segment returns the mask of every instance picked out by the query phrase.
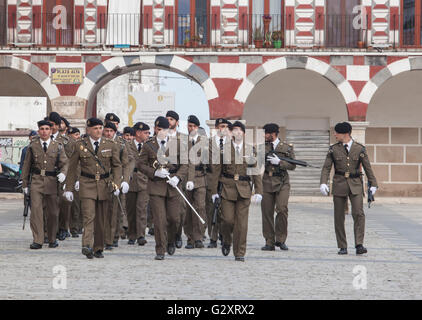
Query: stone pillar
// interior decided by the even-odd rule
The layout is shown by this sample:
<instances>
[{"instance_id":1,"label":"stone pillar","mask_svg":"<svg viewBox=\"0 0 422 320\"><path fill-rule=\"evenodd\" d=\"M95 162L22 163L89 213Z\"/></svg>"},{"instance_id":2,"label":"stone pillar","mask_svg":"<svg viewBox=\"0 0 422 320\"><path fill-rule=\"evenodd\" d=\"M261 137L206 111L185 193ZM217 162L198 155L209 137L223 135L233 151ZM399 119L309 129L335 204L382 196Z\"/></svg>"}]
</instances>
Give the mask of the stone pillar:
<instances>
[{"instance_id":1,"label":"stone pillar","mask_svg":"<svg viewBox=\"0 0 422 320\"><path fill-rule=\"evenodd\" d=\"M366 128L369 126L369 122L352 121L348 122L352 125L352 137L358 142L365 145Z\"/></svg>"}]
</instances>

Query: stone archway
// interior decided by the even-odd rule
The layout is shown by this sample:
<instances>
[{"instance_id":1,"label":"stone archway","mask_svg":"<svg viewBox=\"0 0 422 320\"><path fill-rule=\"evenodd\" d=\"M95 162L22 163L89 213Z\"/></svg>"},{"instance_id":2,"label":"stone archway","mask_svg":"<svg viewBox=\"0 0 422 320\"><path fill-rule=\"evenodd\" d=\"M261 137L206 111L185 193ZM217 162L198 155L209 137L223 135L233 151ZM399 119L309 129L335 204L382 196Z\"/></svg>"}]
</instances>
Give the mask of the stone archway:
<instances>
[{"instance_id":1,"label":"stone archway","mask_svg":"<svg viewBox=\"0 0 422 320\"><path fill-rule=\"evenodd\" d=\"M105 61L91 70L86 76L83 85L80 86L77 92L77 96L86 100L87 102L86 115L90 115L92 112L95 98L97 93L102 86L111 80L123 74L139 70L148 69L161 69L177 73L191 79L199 84L203 89L208 101L219 98L218 92L213 81L207 73L199 67L190 61L175 55L167 55L145 56L134 56L114 57Z\"/></svg>"}]
</instances>

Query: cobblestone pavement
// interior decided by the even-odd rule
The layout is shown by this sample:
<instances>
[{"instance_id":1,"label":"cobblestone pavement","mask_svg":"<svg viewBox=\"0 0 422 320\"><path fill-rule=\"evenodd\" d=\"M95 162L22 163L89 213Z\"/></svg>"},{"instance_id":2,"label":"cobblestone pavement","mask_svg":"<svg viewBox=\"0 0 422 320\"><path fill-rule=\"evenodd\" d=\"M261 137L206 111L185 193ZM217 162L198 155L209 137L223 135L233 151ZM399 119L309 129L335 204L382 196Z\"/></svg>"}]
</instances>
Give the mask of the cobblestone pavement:
<instances>
[{"instance_id":1,"label":"cobblestone pavement","mask_svg":"<svg viewBox=\"0 0 422 320\"><path fill-rule=\"evenodd\" d=\"M263 244L260 209L256 206L251 207L246 262L235 262L233 256L223 257L220 249L178 249L173 257L167 256L164 261L154 261L154 238L148 235L148 244L143 247L127 245L127 240L120 240L119 247L110 252L105 252L105 258L88 260L81 253L81 238L62 241L57 249L49 249L45 244L42 250L33 251L28 248L32 238L28 220L24 232L22 228L22 200L1 200L0 205L0 299L316 299L422 299L422 211L418 205L385 205L375 204L370 210L366 209L367 221L365 244L369 254L357 257L354 252L352 219L350 214L346 220L349 243L349 255L338 257L334 231L332 204L291 204L289 208L289 235L287 243L289 251L264 252L259 249ZM53 268L59 265L66 267L66 289L54 289L52 284L57 282L57 274L53 273ZM356 289L356 284L362 284L366 269L367 289ZM65 276L61 270L60 277Z\"/></svg>"}]
</instances>

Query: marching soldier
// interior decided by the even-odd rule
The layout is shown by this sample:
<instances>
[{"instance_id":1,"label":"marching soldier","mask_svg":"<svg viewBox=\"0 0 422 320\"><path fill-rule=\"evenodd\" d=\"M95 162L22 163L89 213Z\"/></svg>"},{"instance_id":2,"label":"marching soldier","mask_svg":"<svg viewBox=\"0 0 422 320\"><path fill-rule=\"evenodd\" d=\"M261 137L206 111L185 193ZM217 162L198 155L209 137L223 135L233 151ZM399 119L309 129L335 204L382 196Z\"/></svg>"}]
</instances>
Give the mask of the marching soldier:
<instances>
[{"instance_id":1,"label":"marching soldier","mask_svg":"<svg viewBox=\"0 0 422 320\"><path fill-rule=\"evenodd\" d=\"M323 195L328 195L329 191L328 182L331 169L334 164L335 173L333 179L332 191L334 204L334 220L337 243L339 250L338 254L342 255L347 254L347 245L345 229L345 205L349 197L351 204L352 215L354 223L354 231L356 254L362 254L367 253L367 249L363 246L365 226L365 217L363 209L363 196L364 192L361 165L364 169L371 187L372 194L375 194L377 187L377 181L372 170L365 146L357 142L351 138L352 127L348 122L338 123L335 127L335 137L338 142L330 147L321 173L320 190Z\"/></svg>"},{"instance_id":2,"label":"marching soldier","mask_svg":"<svg viewBox=\"0 0 422 320\"><path fill-rule=\"evenodd\" d=\"M137 239L138 245L143 246L148 242L145 238L145 232L147 224L147 209L149 198L147 187L148 181L148 177L134 166L132 166L131 171L133 174L130 184L129 192L127 196L128 220L128 236L129 240L128 244L134 244ZM149 138L150 134L150 127L146 124L142 122L139 122L134 125L133 129L135 134L135 138L132 141L128 142L128 148L134 158L134 163L136 163L140 160L142 149L145 143Z\"/></svg>"},{"instance_id":3,"label":"marching soldier","mask_svg":"<svg viewBox=\"0 0 422 320\"><path fill-rule=\"evenodd\" d=\"M120 148L117 143L109 139L102 137L103 123L100 119L94 118L87 119L87 137L80 140L75 143L75 151L70 159L68 180L66 184L66 189L65 196L68 201L73 201L73 191L77 176L77 168L79 164L81 169L79 184L79 192L81 203L81 209L83 216L83 227L82 252L89 260L94 257L103 258L104 238L104 215L106 214L108 201L111 195L118 196L120 192L119 188L122 178L122 168L120 160Z\"/></svg>"},{"instance_id":4,"label":"marching soldier","mask_svg":"<svg viewBox=\"0 0 422 320\"><path fill-rule=\"evenodd\" d=\"M107 121L104 127L103 136L108 139L113 140L119 147L119 156L122 167L123 179L120 185L122 190L118 197L120 197L120 203L122 206L126 199L121 197L129 191L129 182L131 174L129 163L133 163L133 157L129 152L125 141L121 136L117 136L117 129L113 122ZM112 197L109 201L107 214L105 216L104 229L105 227L105 250L112 250L113 246L118 246L119 232L119 214L125 214L125 208L120 208L117 197Z\"/></svg>"},{"instance_id":5,"label":"marching soldier","mask_svg":"<svg viewBox=\"0 0 422 320\"><path fill-rule=\"evenodd\" d=\"M262 180L260 175L254 170L253 165L248 165L244 157L246 146L244 142L245 126L239 121L235 121L232 126L233 139L230 144L230 161L226 160L228 155L226 155L223 164L213 165L214 177L212 180L213 203L219 196L217 192L218 180L216 177L220 176L222 185L221 201L221 224L220 226L223 240L222 251L223 255L228 256L232 243L235 261L245 261L244 256L246 252L246 246L249 208L251 201L251 195L253 203L259 203L262 199ZM255 193L252 197L252 190L251 181L255 189Z\"/></svg>"},{"instance_id":6,"label":"marching soldier","mask_svg":"<svg viewBox=\"0 0 422 320\"><path fill-rule=\"evenodd\" d=\"M208 165L208 158L204 160L203 149L208 143L207 138L203 136L199 136L198 131L200 124L199 118L191 114L188 118L188 124L189 140L188 144L189 154L189 167L186 188L186 197L194 207L203 220L205 217L206 180L206 172ZM188 239L185 249L204 248L203 240L204 228L202 223L190 207L187 208L184 224L184 231Z\"/></svg>"},{"instance_id":7,"label":"marching soldier","mask_svg":"<svg viewBox=\"0 0 422 320\"><path fill-rule=\"evenodd\" d=\"M140 158L137 164L137 169L149 177L148 186L148 190L150 198L150 206L154 223L154 233L156 244L156 260L164 260L166 248L169 255L173 255L176 248L176 237L177 229L180 223L180 211L181 197L175 188L182 185L186 178L188 168L187 164L180 164L180 147L176 139L169 139L167 135L169 126L169 121L163 117L158 117L155 122L155 131L157 134L146 142L142 148ZM170 155L176 161L166 161ZM176 154L169 154L169 150L175 150Z\"/></svg>"},{"instance_id":8,"label":"marching soldier","mask_svg":"<svg viewBox=\"0 0 422 320\"><path fill-rule=\"evenodd\" d=\"M63 145L51 139L51 122L42 120L38 122L38 136L33 138L26 155L22 172L22 185L25 195L30 191L31 207L30 224L33 235L33 242L30 246L31 249L41 249L44 241L44 215L46 216L47 224L47 232L49 247L54 248L59 245L56 239L58 212L58 200L57 196L59 184L65 181L68 168L67 158L65 152L62 152Z\"/></svg>"},{"instance_id":9,"label":"marching soldier","mask_svg":"<svg viewBox=\"0 0 422 320\"><path fill-rule=\"evenodd\" d=\"M132 141L134 139L135 133L133 128L131 127L125 127L123 131L123 139L125 139L127 141Z\"/></svg>"},{"instance_id":10,"label":"marching soldier","mask_svg":"<svg viewBox=\"0 0 422 320\"><path fill-rule=\"evenodd\" d=\"M115 126L117 129L116 135L120 137L120 136L124 135L122 133L118 131L119 126L120 122L120 118L116 115L113 113L107 113L105 117L105 123L110 122L112 122Z\"/></svg>"},{"instance_id":11,"label":"marching soldier","mask_svg":"<svg viewBox=\"0 0 422 320\"><path fill-rule=\"evenodd\" d=\"M81 210L80 210L79 187L80 167L78 167L77 172L77 180L75 184L74 201L71 202L71 209L70 230L72 238L78 238L80 233L82 235L82 228L83 224ZM74 146L74 143L80 139L80 130L75 127L69 127L67 134L69 138L71 144ZM73 149L74 152L74 147Z\"/></svg>"},{"instance_id":12,"label":"marching soldier","mask_svg":"<svg viewBox=\"0 0 422 320\"><path fill-rule=\"evenodd\" d=\"M215 128L217 131L215 137L210 139L210 164L222 164L223 162L224 146L229 139L228 136L230 122L226 119L222 118L218 118L215 122ZM207 185L206 204L207 224L208 234L210 241L208 248L217 248L217 242L219 234L220 216L217 216L217 221L214 227L212 224L212 222L214 211L214 204L212 198L212 180L213 176L212 170L208 170L207 175ZM222 183L219 180L217 183L218 184ZM216 179L220 179L220 177L216 177ZM208 167L212 168L213 166Z\"/></svg>"},{"instance_id":13,"label":"marching soldier","mask_svg":"<svg viewBox=\"0 0 422 320\"><path fill-rule=\"evenodd\" d=\"M174 111L170 110L166 112L166 117L169 123L169 127L168 134L169 139L177 139L180 143L182 133L178 132L179 120L179 115ZM180 209L181 207L180 216L180 223L177 228L176 239L176 247L181 248L183 244L182 238L182 234L184 222L186 214L186 210L187 208L185 202L181 197L181 202Z\"/></svg>"},{"instance_id":14,"label":"marching soldier","mask_svg":"<svg viewBox=\"0 0 422 320\"><path fill-rule=\"evenodd\" d=\"M264 126L266 146L265 147L265 153L266 157L265 170L262 181L263 185L263 199L261 203L263 235L266 241L265 246L260 249L266 251L274 251L276 245L282 250L289 250L285 243L287 238L288 216L288 204L290 188L289 177L287 170L294 170L297 166L281 160L278 157L285 157L295 159L293 145L282 142L278 139L279 130L279 126L273 123L269 123ZM274 225L274 210L277 212Z\"/></svg>"}]
</instances>

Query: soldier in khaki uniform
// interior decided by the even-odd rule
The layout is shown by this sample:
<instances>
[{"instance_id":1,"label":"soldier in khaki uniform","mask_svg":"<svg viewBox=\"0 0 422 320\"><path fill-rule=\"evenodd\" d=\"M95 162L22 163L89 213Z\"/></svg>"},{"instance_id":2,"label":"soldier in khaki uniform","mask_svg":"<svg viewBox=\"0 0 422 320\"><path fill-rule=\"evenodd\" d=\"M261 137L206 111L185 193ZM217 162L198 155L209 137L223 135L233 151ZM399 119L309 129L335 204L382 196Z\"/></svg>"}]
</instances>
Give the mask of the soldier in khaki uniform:
<instances>
[{"instance_id":1,"label":"soldier in khaki uniform","mask_svg":"<svg viewBox=\"0 0 422 320\"><path fill-rule=\"evenodd\" d=\"M224 147L227 141L225 140L229 140L229 125L231 125L230 121L226 119L222 118L217 118L215 122L216 135L210 139L209 144L210 159L209 162L210 164L209 169L207 172L207 183L206 206L207 222L208 234L210 241L208 248L217 248L217 241L219 236L220 224L220 215L217 216L217 220L215 225L213 227L212 222L214 211L214 204L212 198L213 193L212 188L212 180L214 175L212 169L214 164L222 164L223 162ZM218 184L220 184L220 177L216 177L217 181L217 191L218 189Z\"/></svg>"},{"instance_id":2,"label":"soldier in khaki uniform","mask_svg":"<svg viewBox=\"0 0 422 320\"><path fill-rule=\"evenodd\" d=\"M33 242L30 246L31 249L41 249L44 241L44 215L46 216L47 224L47 234L50 249L59 246L56 240L58 211L58 202L57 195L60 182L65 181L68 168L67 158L62 145L59 143L51 140L50 136L51 132L51 122L43 120L38 122L38 137L34 137L29 147L25 157L22 173L23 187L24 193L28 194L30 186L31 208L30 223L33 236ZM29 182L30 174L32 178Z\"/></svg>"},{"instance_id":3,"label":"soldier in khaki uniform","mask_svg":"<svg viewBox=\"0 0 422 320\"><path fill-rule=\"evenodd\" d=\"M289 175L287 170L294 170L296 166L285 161L280 160L279 157L285 157L295 159L293 146L281 141L278 137L279 131L279 126L273 123L269 123L264 126L266 144L265 147L265 153L266 157L265 170L263 177L263 198L261 203L262 219L263 235L265 239L265 246L260 249L266 251L274 251L276 245L282 250L289 250L285 243L288 231L288 203L290 190ZM274 221L274 209L277 214Z\"/></svg>"},{"instance_id":4,"label":"soldier in khaki uniform","mask_svg":"<svg viewBox=\"0 0 422 320\"><path fill-rule=\"evenodd\" d=\"M198 131L200 124L199 118L191 114L188 118L188 125L189 139L188 143L189 155L189 167L186 188L186 196L189 201L194 207L201 218L205 220L206 177L206 172L208 165L208 158L203 154L204 150L208 143L208 139L203 136L199 136ZM184 224L184 231L188 239L185 248L187 249L200 248L204 247L203 241L204 227L200 220L190 207L191 206L187 206L186 214Z\"/></svg>"},{"instance_id":5,"label":"soldier in khaki uniform","mask_svg":"<svg viewBox=\"0 0 422 320\"><path fill-rule=\"evenodd\" d=\"M217 193L218 179L216 177L221 176L222 190L221 196L222 200L221 231L223 239L222 253L226 256L230 253L230 249L232 242L235 261L244 261L244 256L246 252L246 243L247 237L249 208L251 201L251 195L253 203L259 203L262 199L262 181L261 177L256 170L249 165L244 157L247 153L245 151L246 146L244 142L245 127L241 122L235 121L232 126L233 141L229 142L230 146L230 161L227 161L226 154L223 164L213 165L214 177L212 180L213 201L220 196ZM255 189L255 193L252 197L252 190L251 181Z\"/></svg>"},{"instance_id":6,"label":"soldier in khaki uniform","mask_svg":"<svg viewBox=\"0 0 422 320\"><path fill-rule=\"evenodd\" d=\"M102 138L103 122L99 119L95 118L87 119L87 137L86 137L75 143L75 151L70 159L68 180L67 178L65 197L69 201L73 200L73 191L77 176L77 168L79 164L81 169L79 185L79 191L84 228L82 242L82 254L86 255L89 260L95 257L100 258L104 257L102 253L104 246L104 215L106 214L108 201L112 194L117 197L120 192L119 187L122 175L122 168L120 160L120 149L117 143L109 139Z\"/></svg>"},{"instance_id":7,"label":"soldier in khaki uniform","mask_svg":"<svg viewBox=\"0 0 422 320\"><path fill-rule=\"evenodd\" d=\"M375 194L377 187L377 181L372 170L368 156L365 147L351 138L352 127L348 122L338 123L335 127L335 137L338 142L330 147L321 173L320 186L321 193L328 196L329 190L328 184L331 169L334 164L335 171L333 182L332 190L334 205L334 222L338 248L340 248L338 254L347 254L347 245L345 229L345 206L348 197L350 199L352 210L352 215L354 222L354 231L356 254L362 254L367 253L367 249L363 246L365 227L365 217L363 209L363 196L364 192L362 175L361 170L361 164L364 169L371 186L372 193Z\"/></svg>"},{"instance_id":8,"label":"soldier in khaki uniform","mask_svg":"<svg viewBox=\"0 0 422 320\"><path fill-rule=\"evenodd\" d=\"M178 139L171 139L167 136L169 125L168 119L162 117L158 117L155 122L155 130L157 134L146 142L142 148L140 158L137 164L137 169L149 177L148 186L148 190L150 198L150 206L154 223L154 233L156 244L156 260L163 260L166 249L169 255L173 255L176 247L176 235L177 229L180 223L180 211L181 197L175 187L180 187L186 179L188 164L180 164L180 145Z\"/></svg>"},{"instance_id":9,"label":"soldier in khaki uniform","mask_svg":"<svg viewBox=\"0 0 422 320\"><path fill-rule=\"evenodd\" d=\"M132 166L131 171L133 173L127 198L128 218L128 236L129 240L128 244L135 244L136 239L140 246L146 245L147 241L145 238L145 232L147 224L147 209L149 198L149 194L147 188L149 178L134 166ZM133 128L135 137L132 141L128 142L128 148L134 158L134 163L137 163L140 159L141 153L145 143L150 138L150 127L146 124L142 122L137 122Z\"/></svg>"},{"instance_id":10,"label":"soldier in khaki uniform","mask_svg":"<svg viewBox=\"0 0 422 320\"><path fill-rule=\"evenodd\" d=\"M119 195L122 206L124 211L123 203L126 199L121 197L128 192L131 168L135 167L131 152L130 155L125 141L121 136L117 136L117 129L113 122L107 120L103 131L103 136L108 139L115 141L119 147L119 155L122 166L122 173L123 173L121 185L122 192ZM120 207L118 201L117 197L112 197L109 201L107 214L105 216L104 229L105 227L105 250L112 250L114 246L118 247L119 231L119 214L125 214Z\"/></svg>"}]
</instances>

